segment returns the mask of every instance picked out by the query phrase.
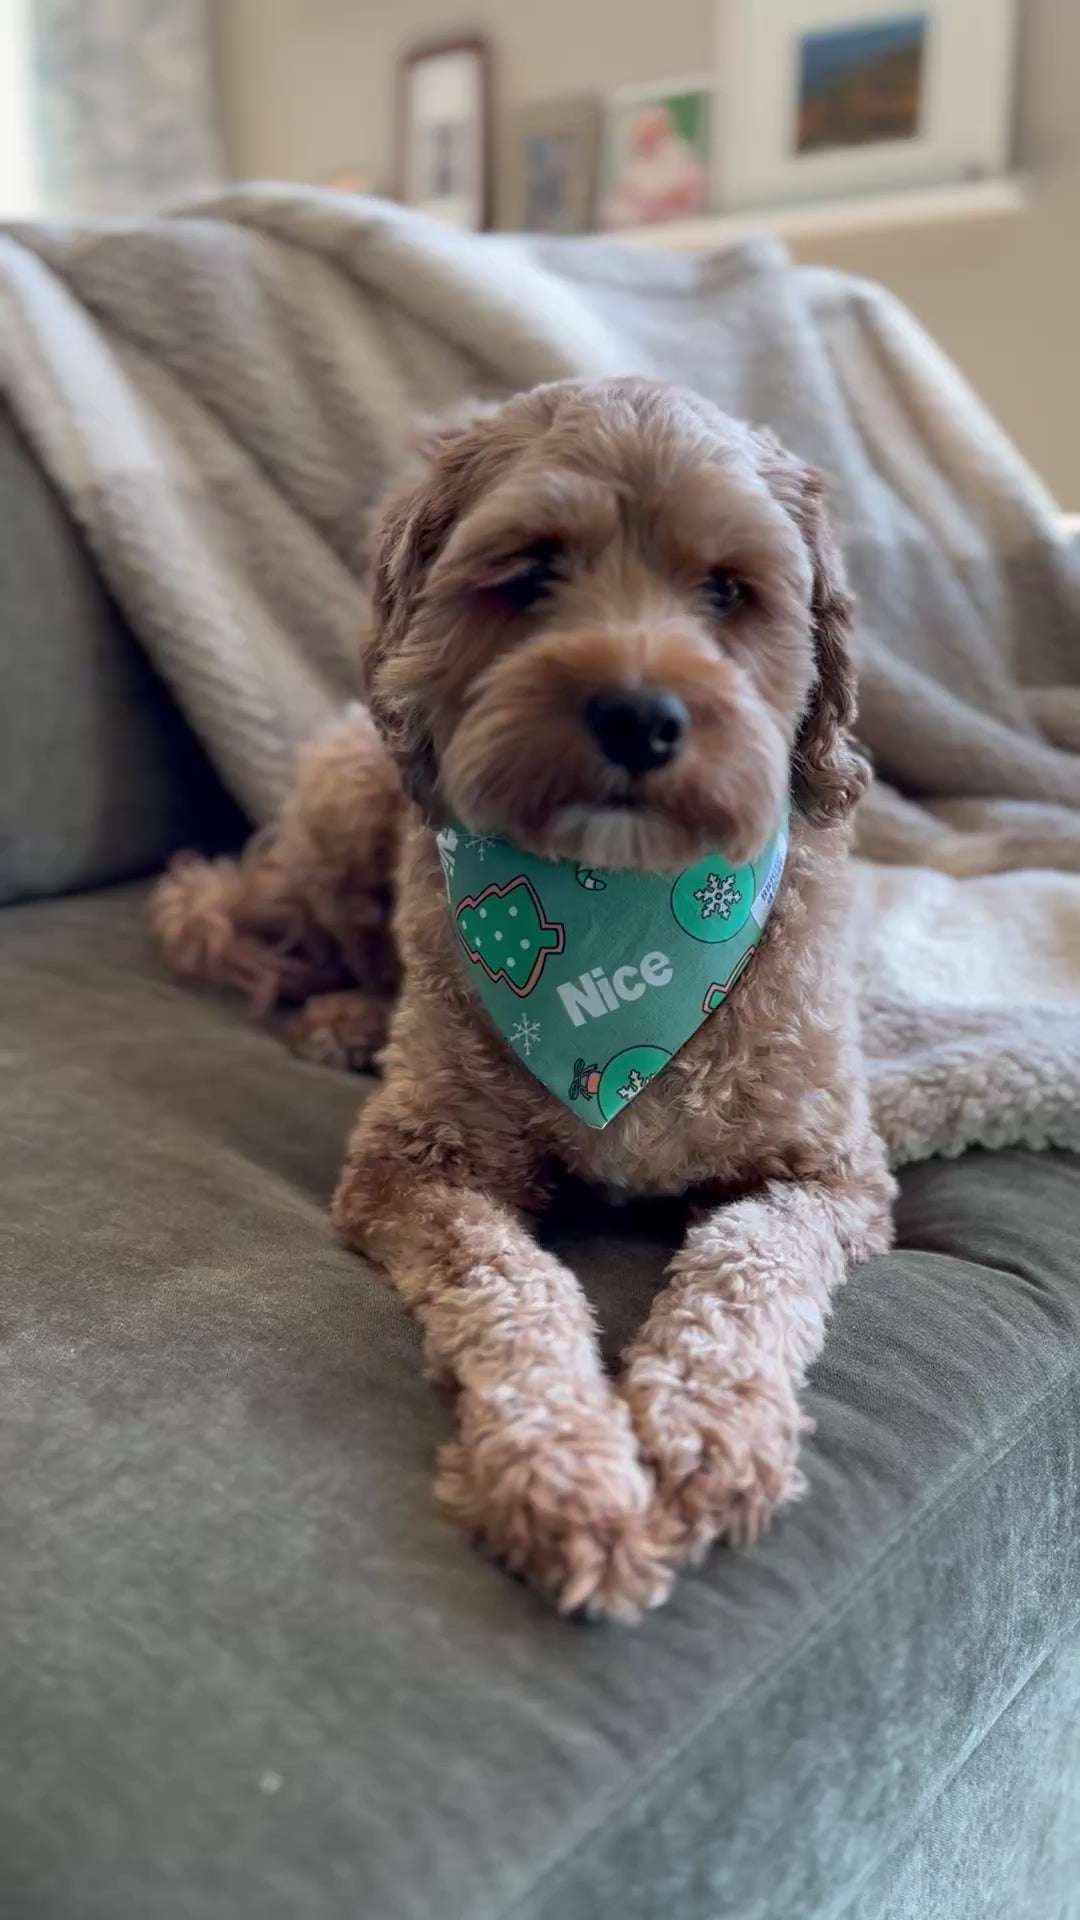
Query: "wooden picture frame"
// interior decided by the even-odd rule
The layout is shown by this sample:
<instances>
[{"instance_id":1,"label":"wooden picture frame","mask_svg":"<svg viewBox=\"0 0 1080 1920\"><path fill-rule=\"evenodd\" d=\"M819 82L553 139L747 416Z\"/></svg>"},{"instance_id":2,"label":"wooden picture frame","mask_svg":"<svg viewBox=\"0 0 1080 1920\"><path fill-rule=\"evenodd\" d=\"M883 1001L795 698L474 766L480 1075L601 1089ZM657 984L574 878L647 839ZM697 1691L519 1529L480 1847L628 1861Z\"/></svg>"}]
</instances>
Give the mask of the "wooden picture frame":
<instances>
[{"instance_id":1,"label":"wooden picture frame","mask_svg":"<svg viewBox=\"0 0 1080 1920\"><path fill-rule=\"evenodd\" d=\"M532 104L517 111L509 119L504 135L499 216L502 228L566 236L588 232L594 224L597 164L601 121L600 103L595 96L581 95Z\"/></svg>"},{"instance_id":2,"label":"wooden picture frame","mask_svg":"<svg viewBox=\"0 0 1080 1920\"><path fill-rule=\"evenodd\" d=\"M462 228L481 231L491 222L490 113L491 90L489 46L483 36L465 36L424 43L408 51L401 60L399 74L397 167L398 198L408 206Z\"/></svg>"}]
</instances>

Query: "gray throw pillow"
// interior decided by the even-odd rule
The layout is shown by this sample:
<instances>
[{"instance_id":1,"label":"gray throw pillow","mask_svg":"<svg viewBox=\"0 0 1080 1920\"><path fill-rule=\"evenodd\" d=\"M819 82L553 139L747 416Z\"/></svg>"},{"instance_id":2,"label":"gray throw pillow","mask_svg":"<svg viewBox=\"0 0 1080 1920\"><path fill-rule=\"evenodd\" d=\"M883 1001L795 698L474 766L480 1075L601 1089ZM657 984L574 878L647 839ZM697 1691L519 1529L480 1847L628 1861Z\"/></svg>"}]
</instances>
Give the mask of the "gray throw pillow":
<instances>
[{"instance_id":1,"label":"gray throw pillow","mask_svg":"<svg viewBox=\"0 0 1080 1920\"><path fill-rule=\"evenodd\" d=\"M195 740L109 598L72 524L7 412L0 407L0 902L74 890L150 872L180 844L220 845L236 840L244 826Z\"/></svg>"}]
</instances>

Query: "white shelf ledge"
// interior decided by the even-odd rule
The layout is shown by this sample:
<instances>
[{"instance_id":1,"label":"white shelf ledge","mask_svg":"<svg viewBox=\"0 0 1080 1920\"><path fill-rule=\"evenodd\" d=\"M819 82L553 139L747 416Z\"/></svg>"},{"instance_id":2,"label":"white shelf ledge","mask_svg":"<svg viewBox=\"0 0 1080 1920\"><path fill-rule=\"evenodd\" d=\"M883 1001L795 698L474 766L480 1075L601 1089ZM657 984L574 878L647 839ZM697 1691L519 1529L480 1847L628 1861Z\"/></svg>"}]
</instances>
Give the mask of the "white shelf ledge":
<instances>
[{"instance_id":1,"label":"white shelf ledge","mask_svg":"<svg viewBox=\"0 0 1080 1920\"><path fill-rule=\"evenodd\" d=\"M1028 195L1024 182L1016 176L985 181L746 211L736 214L665 223L621 231L611 236L628 245L669 251L710 251L727 247L751 234L764 231L790 241L1016 216L1027 209Z\"/></svg>"}]
</instances>

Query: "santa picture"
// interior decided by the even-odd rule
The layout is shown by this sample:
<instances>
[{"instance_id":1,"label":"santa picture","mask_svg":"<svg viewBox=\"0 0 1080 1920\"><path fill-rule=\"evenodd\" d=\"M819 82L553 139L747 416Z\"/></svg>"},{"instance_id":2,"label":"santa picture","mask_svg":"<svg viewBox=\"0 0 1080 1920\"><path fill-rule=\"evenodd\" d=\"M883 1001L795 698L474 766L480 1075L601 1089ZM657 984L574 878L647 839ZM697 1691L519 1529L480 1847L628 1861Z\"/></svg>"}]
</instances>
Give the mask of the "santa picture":
<instances>
[{"instance_id":1,"label":"santa picture","mask_svg":"<svg viewBox=\"0 0 1080 1920\"><path fill-rule=\"evenodd\" d=\"M616 98L610 109L606 143L605 185L601 205L601 223L608 229L619 229L699 216L709 211L709 144L711 96L699 88L682 92Z\"/></svg>"}]
</instances>

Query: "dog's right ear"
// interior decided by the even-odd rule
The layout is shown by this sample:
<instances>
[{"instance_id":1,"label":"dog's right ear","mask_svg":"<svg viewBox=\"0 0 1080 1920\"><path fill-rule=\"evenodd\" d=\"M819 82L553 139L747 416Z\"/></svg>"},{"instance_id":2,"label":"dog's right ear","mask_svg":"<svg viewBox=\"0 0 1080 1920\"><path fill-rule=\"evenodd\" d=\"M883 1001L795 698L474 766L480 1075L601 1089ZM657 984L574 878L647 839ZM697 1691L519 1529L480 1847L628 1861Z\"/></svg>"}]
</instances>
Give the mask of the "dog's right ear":
<instances>
[{"instance_id":1,"label":"dog's right ear","mask_svg":"<svg viewBox=\"0 0 1080 1920\"><path fill-rule=\"evenodd\" d=\"M430 805L436 770L426 712L418 690L408 687L409 676L391 666L408 636L427 576L471 493L479 452L475 428L494 408L475 403L452 415L416 425L409 439L414 467L383 508L376 527L372 619L361 648L361 685L376 724L396 758L405 790L425 809Z\"/></svg>"}]
</instances>

